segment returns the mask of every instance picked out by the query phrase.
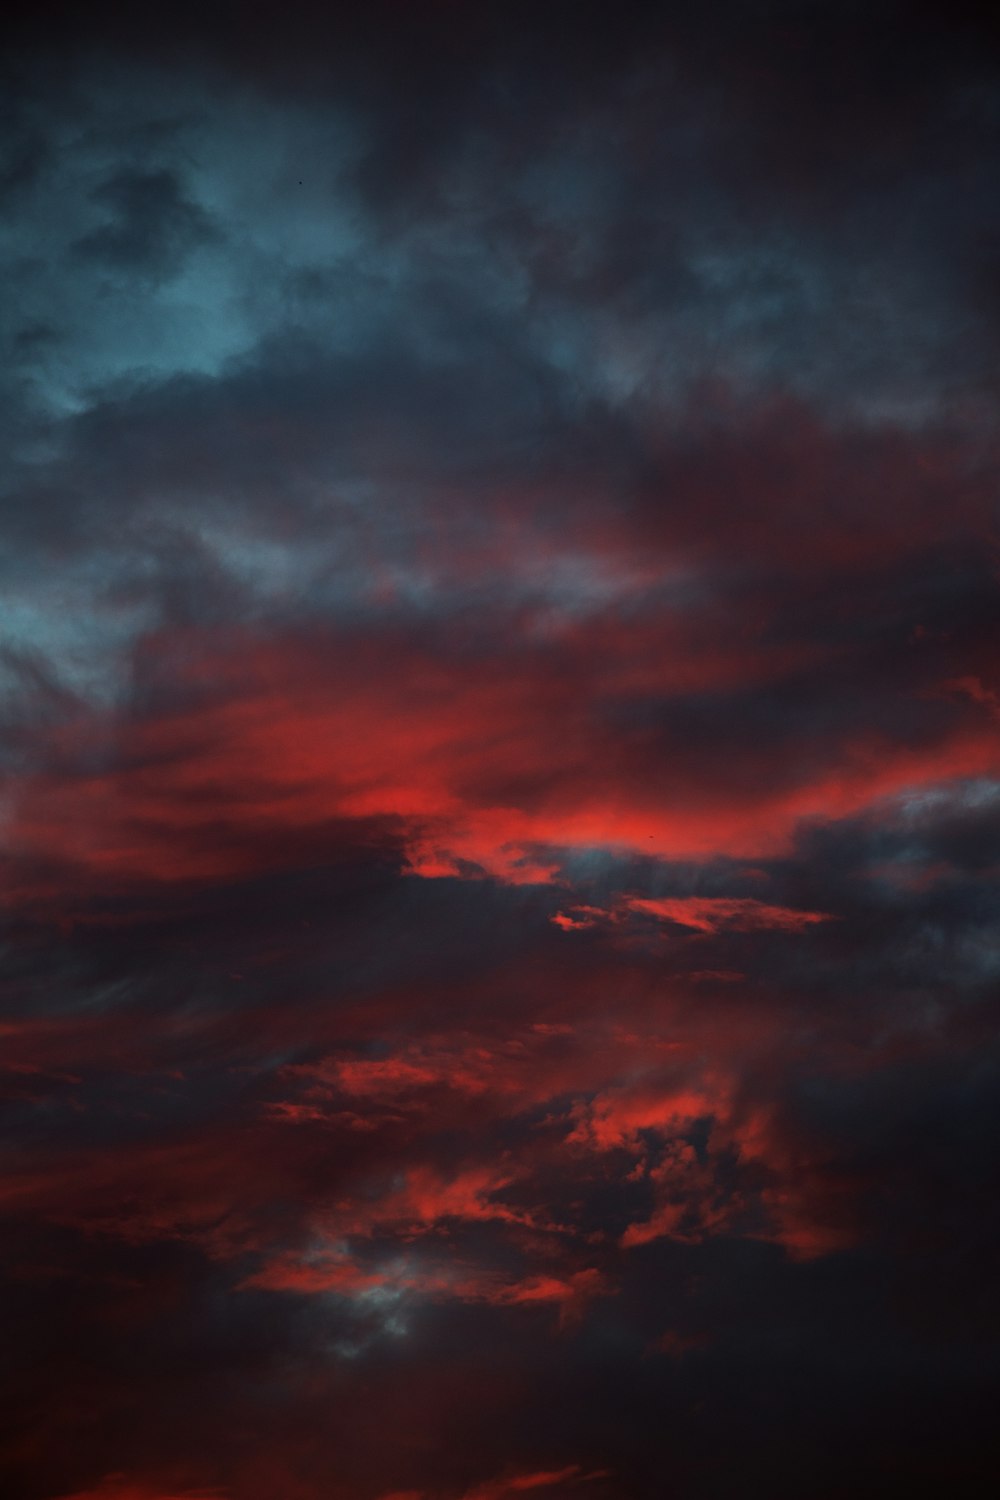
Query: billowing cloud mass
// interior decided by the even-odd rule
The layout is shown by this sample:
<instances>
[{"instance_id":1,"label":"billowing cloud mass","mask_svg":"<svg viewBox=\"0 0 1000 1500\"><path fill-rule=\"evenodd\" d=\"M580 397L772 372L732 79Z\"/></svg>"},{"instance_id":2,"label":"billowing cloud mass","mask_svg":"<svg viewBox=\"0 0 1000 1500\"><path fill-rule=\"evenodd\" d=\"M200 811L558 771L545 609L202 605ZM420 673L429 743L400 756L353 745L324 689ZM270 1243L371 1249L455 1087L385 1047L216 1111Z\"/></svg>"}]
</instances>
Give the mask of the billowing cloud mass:
<instances>
[{"instance_id":1,"label":"billowing cloud mass","mask_svg":"<svg viewBox=\"0 0 1000 1500\"><path fill-rule=\"evenodd\" d=\"M352 7L209 3L192 7L33 4L11 21L2 69L0 846L5 922L0 1000L1 1248L5 1379L0 1491L11 1500L702 1500L988 1495L996 1425L1000 746L998 429L1000 56L991 24L970 9L881 0L721 0L715 6L386 0Z\"/></svg>"}]
</instances>

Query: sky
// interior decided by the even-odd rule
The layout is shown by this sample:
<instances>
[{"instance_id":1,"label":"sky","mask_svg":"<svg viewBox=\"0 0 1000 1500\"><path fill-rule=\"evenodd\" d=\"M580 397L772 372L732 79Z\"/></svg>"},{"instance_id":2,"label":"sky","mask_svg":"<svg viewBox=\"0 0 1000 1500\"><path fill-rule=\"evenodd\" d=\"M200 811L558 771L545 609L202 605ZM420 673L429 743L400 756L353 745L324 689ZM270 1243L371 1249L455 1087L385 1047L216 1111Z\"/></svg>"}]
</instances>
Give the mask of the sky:
<instances>
[{"instance_id":1,"label":"sky","mask_svg":"<svg viewBox=\"0 0 1000 1500\"><path fill-rule=\"evenodd\" d=\"M375 0L362 6L41 4L16 10L0 60L0 877L4 912L0 977L0 1492L11 1500L820 1500L987 1494L996 1478L1000 1120L1000 513L1000 52L996 28L974 7L864 0L714 0L706 5Z\"/></svg>"}]
</instances>

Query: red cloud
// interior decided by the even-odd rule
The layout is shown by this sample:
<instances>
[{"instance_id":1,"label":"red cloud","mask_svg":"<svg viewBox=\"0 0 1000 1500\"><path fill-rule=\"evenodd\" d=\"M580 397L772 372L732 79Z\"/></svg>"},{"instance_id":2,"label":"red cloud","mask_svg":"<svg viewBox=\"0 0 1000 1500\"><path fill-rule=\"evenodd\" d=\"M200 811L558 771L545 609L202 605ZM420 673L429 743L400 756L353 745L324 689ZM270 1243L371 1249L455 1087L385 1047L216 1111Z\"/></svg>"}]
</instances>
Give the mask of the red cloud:
<instances>
[{"instance_id":1,"label":"red cloud","mask_svg":"<svg viewBox=\"0 0 1000 1500\"><path fill-rule=\"evenodd\" d=\"M634 897L627 897L623 903L627 910L647 913L706 933L728 928L737 931L767 930L798 931L810 925L830 919L827 914L793 909L767 904L752 898L714 898L692 897L650 899Z\"/></svg>"},{"instance_id":2,"label":"red cloud","mask_svg":"<svg viewBox=\"0 0 1000 1500\"><path fill-rule=\"evenodd\" d=\"M57 1500L226 1500L226 1492L218 1489L164 1487L151 1482L130 1479L120 1474L106 1475L95 1487L67 1495L59 1496Z\"/></svg>"},{"instance_id":3,"label":"red cloud","mask_svg":"<svg viewBox=\"0 0 1000 1500\"><path fill-rule=\"evenodd\" d=\"M540 1470L517 1473L478 1484L462 1493L460 1500L503 1500L503 1497L556 1486L575 1485L594 1479L607 1477L608 1470L584 1472L580 1464L572 1464L556 1470ZM423 1490L396 1491L380 1496L378 1500L443 1500L436 1493L433 1497Z\"/></svg>"},{"instance_id":4,"label":"red cloud","mask_svg":"<svg viewBox=\"0 0 1000 1500\"><path fill-rule=\"evenodd\" d=\"M528 1472L490 1481L465 1492L461 1500L502 1500L503 1496L564 1484L585 1478L580 1465L574 1464L558 1470Z\"/></svg>"},{"instance_id":5,"label":"red cloud","mask_svg":"<svg viewBox=\"0 0 1000 1500\"><path fill-rule=\"evenodd\" d=\"M768 904L753 898L698 897L650 898L623 896L609 909L590 906L575 906L567 913L560 912L552 918L554 923L567 931L589 928L604 923L619 921L630 913L648 914L706 933L727 930L741 931L770 930L793 932L829 919L828 914L795 909Z\"/></svg>"},{"instance_id":6,"label":"red cloud","mask_svg":"<svg viewBox=\"0 0 1000 1500\"><path fill-rule=\"evenodd\" d=\"M748 663L706 661L703 648L667 623L624 626L601 622L552 641L514 636L508 654L484 672L475 661L384 632L358 642L351 661L314 640L243 641L228 652L189 638L185 661L164 641L182 706L164 705L127 724L95 721L53 734L35 757L42 770L9 779L8 855L12 892L23 902L78 896L83 882L118 890L134 882L210 881L299 860L335 824L379 825L401 839L412 871L429 877L484 871L512 884L551 881L559 863L546 849L605 846L671 858L733 854L760 856L784 851L801 820L839 818L907 788L995 770L1000 763L994 726L956 700L953 713L918 744L846 728L809 747L807 774L796 741L741 749L741 775L733 779L720 756L676 735L625 728L634 699L668 700L671 691L735 688ZM756 682L781 677L789 662L761 645L752 668ZM766 921L763 909L745 905L726 914L732 925Z\"/></svg>"},{"instance_id":7,"label":"red cloud","mask_svg":"<svg viewBox=\"0 0 1000 1500\"><path fill-rule=\"evenodd\" d=\"M289 1255L277 1257L241 1283L241 1287L311 1294L330 1292L352 1295L388 1286L406 1286L411 1284L407 1279L376 1272L366 1272L347 1257L329 1254L302 1259Z\"/></svg>"}]
</instances>

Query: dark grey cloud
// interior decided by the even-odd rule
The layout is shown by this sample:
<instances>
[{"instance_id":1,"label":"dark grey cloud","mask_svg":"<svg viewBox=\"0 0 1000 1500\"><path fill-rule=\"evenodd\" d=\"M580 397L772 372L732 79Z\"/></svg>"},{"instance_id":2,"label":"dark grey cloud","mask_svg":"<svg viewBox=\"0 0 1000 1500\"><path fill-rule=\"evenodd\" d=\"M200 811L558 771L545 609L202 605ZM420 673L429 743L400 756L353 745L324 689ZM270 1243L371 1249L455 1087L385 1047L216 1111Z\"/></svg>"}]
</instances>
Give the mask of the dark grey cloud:
<instances>
[{"instance_id":1,"label":"dark grey cloud","mask_svg":"<svg viewBox=\"0 0 1000 1500\"><path fill-rule=\"evenodd\" d=\"M177 179L166 170L150 173L118 172L93 191L91 199L109 214L106 222L77 241L75 249L82 257L102 263L112 270L135 271L149 275L163 274L179 264L189 248L210 237L210 223L204 211L184 197Z\"/></svg>"}]
</instances>

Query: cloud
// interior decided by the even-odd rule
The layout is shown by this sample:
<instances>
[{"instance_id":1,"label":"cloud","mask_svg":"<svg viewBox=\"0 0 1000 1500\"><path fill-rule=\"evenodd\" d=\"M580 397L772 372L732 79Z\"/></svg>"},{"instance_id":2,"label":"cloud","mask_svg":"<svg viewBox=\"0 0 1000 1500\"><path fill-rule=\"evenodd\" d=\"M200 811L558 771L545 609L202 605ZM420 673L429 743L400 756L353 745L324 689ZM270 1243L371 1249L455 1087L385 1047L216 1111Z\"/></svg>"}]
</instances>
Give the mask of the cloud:
<instances>
[{"instance_id":1,"label":"cloud","mask_svg":"<svg viewBox=\"0 0 1000 1500\"><path fill-rule=\"evenodd\" d=\"M165 1490L162 1486L141 1481L132 1481L123 1475L112 1474L105 1477L95 1488L60 1497L60 1500L224 1500L223 1492L216 1489L211 1490L186 1488Z\"/></svg>"},{"instance_id":2,"label":"cloud","mask_svg":"<svg viewBox=\"0 0 1000 1500\"><path fill-rule=\"evenodd\" d=\"M517 1474L508 1478L491 1481L467 1491L462 1500L497 1500L503 1496L538 1489L549 1488L584 1479L579 1465L575 1464L556 1470L540 1471Z\"/></svg>"},{"instance_id":3,"label":"cloud","mask_svg":"<svg viewBox=\"0 0 1000 1500\"><path fill-rule=\"evenodd\" d=\"M765 930L800 931L817 922L828 920L828 914L802 911L771 905L751 897L732 898L687 896L674 898L650 898L625 896L615 910L605 912L599 908L575 907L568 913L557 913L552 921L567 931L589 927L601 920L617 921L631 913L661 918L676 925L707 933L725 929L741 931Z\"/></svg>"},{"instance_id":4,"label":"cloud","mask_svg":"<svg viewBox=\"0 0 1000 1500\"><path fill-rule=\"evenodd\" d=\"M965 7L724 2L706 17L648 6L403 4L159 7L140 12L42 2L10 19L0 152L1 268L0 863L6 909L0 1007L4 1336L11 1369L0 1490L25 1500L492 1500L524 1493L682 1499L741 1490L830 1500L855 1490L973 1492L993 1435L997 1022L996 878L1000 869L996 526L996 69L986 24Z\"/></svg>"}]
</instances>

